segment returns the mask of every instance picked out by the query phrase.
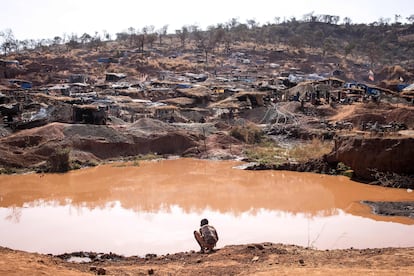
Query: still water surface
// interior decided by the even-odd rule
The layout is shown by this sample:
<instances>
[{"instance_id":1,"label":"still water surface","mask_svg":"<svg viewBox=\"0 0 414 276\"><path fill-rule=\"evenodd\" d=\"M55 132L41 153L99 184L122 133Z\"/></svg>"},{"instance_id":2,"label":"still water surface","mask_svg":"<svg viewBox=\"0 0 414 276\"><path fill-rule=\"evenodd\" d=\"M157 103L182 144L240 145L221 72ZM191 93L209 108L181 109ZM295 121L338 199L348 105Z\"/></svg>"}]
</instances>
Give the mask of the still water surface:
<instances>
[{"instance_id":1,"label":"still water surface","mask_svg":"<svg viewBox=\"0 0 414 276\"><path fill-rule=\"evenodd\" d=\"M261 242L285 243L316 247L320 249L385 247L392 246L414 246L414 219L399 217L384 217L371 214L369 207L360 204L359 200L387 201L414 200L414 194L401 189L392 189L355 183L347 178L305 173L278 171L245 171L232 168L241 163L233 161L208 161L189 159L179 159L151 162L143 162L138 166L127 166L123 164L111 164L59 174L0 175L0 245L26 251L57 254L66 252L83 251L112 252L129 256L149 253L164 254L198 249L192 233L199 225L199 221L206 216L217 229L220 237L218 248L228 245Z\"/></svg>"}]
</instances>

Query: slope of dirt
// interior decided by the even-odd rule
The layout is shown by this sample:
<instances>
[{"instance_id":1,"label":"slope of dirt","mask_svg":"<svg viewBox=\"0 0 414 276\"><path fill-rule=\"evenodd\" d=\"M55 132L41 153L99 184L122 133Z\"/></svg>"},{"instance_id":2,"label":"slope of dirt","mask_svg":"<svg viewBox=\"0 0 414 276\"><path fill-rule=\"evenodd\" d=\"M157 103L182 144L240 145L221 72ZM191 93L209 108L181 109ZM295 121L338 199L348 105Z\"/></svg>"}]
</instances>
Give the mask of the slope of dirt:
<instances>
[{"instance_id":1,"label":"slope of dirt","mask_svg":"<svg viewBox=\"0 0 414 276\"><path fill-rule=\"evenodd\" d=\"M365 123L371 122L374 123L376 122L380 124L388 124L392 122L403 123L409 128L414 128L414 120L411 119L414 117L414 107L406 105L404 106L397 106L392 104L382 103L377 104L375 103L355 103L351 105L341 105L337 107L338 114L330 117L329 120L334 121L348 121L353 123L355 127L359 127L363 121Z\"/></svg>"},{"instance_id":2,"label":"slope of dirt","mask_svg":"<svg viewBox=\"0 0 414 276\"><path fill-rule=\"evenodd\" d=\"M60 257L22 252L0 247L0 275L7 275L143 275L333 275L337 274L344 275L414 275L414 248L353 249L322 251L291 245L263 243L255 244L227 246L209 254L202 254L194 252L185 252L160 256L148 255L144 258L136 257L124 257L111 254L102 255L97 261L86 263L69 263L60 258L69 258L71 255L64 255ZM94 252L88 256L98 256Z\"/></svg>"},{"instance_id":3,"label":"slope of dirt","mask_svg":"<svg viewBox=\"0 0 414 276\"><path fill-rule=\"evenodd\" d=\"M380 172L392 172L405 175L414 175L414 167L412 163L414 154L414 138L410 137L391 137L387 138L351 136L340 136L335 139L335 146L333 151L328 157L328 162L342 162L351 167L354 171L355 177L364 180L373 181L374 169Z\"/></svg>"},{"instance_id":4,"label":"slope of dirt","mask_svg":"<svg viewBox=\"0 0 414 276\"><path fill-rule=\"evenodd\" d=\"M20 131L12 135L0 138L0 164L6 167L29 168L35 168L48 160L49 156L57 150L70 147L72 160L81 163L93 160L98 161L110 158L118 158L150 153L165 154L176 154L180 155L192 148L197 148L199 137L191 132L184 132L170 126L167 128L164 123L154 120L145 119L145 122L138 122L128 128L123 128L108 126L96 125L74 124L52 123L41 127Z\"/></svg>"}]
</instances>

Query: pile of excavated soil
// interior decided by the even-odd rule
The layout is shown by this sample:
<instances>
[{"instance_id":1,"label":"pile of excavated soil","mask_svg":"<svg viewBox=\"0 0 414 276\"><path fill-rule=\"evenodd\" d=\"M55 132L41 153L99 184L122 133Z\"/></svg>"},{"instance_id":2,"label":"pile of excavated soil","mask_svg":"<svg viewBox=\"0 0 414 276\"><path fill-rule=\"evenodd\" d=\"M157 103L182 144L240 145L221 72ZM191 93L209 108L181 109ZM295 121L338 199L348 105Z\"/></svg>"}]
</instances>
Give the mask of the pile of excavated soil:
<instances>
[{"instance_id":1,"label":"pile of excavated soil","mask_svg":"<svg viewBox=\"0 0 414 276\"><path fill-rule=\"evenodd\" d=\"M171 124L168 124L158 120L146 118L143 118L138 120L129 126L129 129L138 129L144 132L153 133L159 133L172 131L176 131L176 127L175 129Z\"/></svg>"},{"instance_id":2,"label":"pile of excavated soil","mask_svg":"<svg viewBox=\"0 0 414 276\"><path fill-rule=\"evenodd\" d=\"M355 126L359 126L362 122L366 123L370 122L374 123L377 122L380 124L388 124L392 122L403 123L407 125L407 127L412 128L414 127L414 107L405 106L401 107L397 107L394 105L383 103L378 104L372 103L355 103L351 105L346 105L338 106L338 114L333 116L328 119L334 121L345 121L352 122Z\"/></svg>"},{"instance_id":3,"label":"pile of excavated soil","mask_svg":"<svg viewBox=\"0 0 414 276\"><path fill-rule=\"evenodd\" d=\"M365 137L345 135L339 136L335 139L335 146L333 152L328 155L328 162L341 162L351 167L354 172L354 178L366 181L370 181L379 180L375 178L375 172L391 172L403 175L414 175L414 167L412 163L414 154L414 137L392 137L386 138L382 137ZM413 188L413 183L409 183L408 188Z\"/></svg>"},{"instance_id":4,"label":"pile of excavated soil","mask_svg":"<svg viewBox=\"0 0 414 276\"><path fill-rule=\"evenodd\" d=\"M117 128L109 126L78 124L73 124L53 123L41 127L19 131L12 135L6 137L0 138L0 165L6 167L29 168L33 169L48 160L51 155L56 151L60 149L67 148L71 149L71 157L80 164L94 160L98 161L111 158L118 158L150 153L167 154L176 154L180 155L192 148L197 147L198 143L199 137L191 133L177 130L159 121L147 119L138 121L133 127L144 131L129 131L134 128Z\"/></svg>"},{"instance_id":5,"label":"pile of excavated soil","mask_svg":"<svg viewBox=\"0 0 414 276\"><path fill-rule=\"evenodd\" d=\"M234 159L242 155L243 143L239 140L231 136L224 132L220 132L213 134L206 137L205 141L201 141L200 146L200 150L202 154L202 157L210 158L227 159Z\"/></svg>"}]
</instances>

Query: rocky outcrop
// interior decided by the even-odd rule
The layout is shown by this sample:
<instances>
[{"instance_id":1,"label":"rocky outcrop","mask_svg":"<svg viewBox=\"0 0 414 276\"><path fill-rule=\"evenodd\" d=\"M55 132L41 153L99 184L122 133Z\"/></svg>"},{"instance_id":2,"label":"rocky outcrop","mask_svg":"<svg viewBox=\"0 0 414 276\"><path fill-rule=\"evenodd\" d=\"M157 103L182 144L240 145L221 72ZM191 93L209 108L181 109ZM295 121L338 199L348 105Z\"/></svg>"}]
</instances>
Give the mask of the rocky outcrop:
<instances>
[{"instance_id":1,"label":"rocky outcrop","mask_svg":"<svg viewBox=\"0 0 414 276\"><path fill-rule=\"evenodd\" d=\"M414 138L410 137L373 137L351 136L340 136L335 138L335 146L333 152L326 157L329 163L341 162L351 167L354 172L354 177L358 179L369 181L376 180L373 174L374 171L384 172L388 172L405 175L414 175L414 166L413 162L414 150Z\"/></svg>"}]
</instances>

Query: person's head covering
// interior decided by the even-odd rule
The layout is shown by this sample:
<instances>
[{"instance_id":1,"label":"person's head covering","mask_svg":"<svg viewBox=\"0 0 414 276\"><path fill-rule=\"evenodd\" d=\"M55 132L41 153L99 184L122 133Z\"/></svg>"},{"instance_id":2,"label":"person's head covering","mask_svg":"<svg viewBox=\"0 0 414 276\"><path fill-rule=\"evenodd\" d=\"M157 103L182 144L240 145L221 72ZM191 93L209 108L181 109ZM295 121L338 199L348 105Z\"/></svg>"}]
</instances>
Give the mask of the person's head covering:
<instances>
[{"instance_id":1,"label":"person's head covering","mask_svg":"<svg viewBox=\"0 0 414 276\"><path fill-rule=\"evenodd\" d=\"M209 223L207 219L205 218L201 220L200 226L207 225Z\"/></svg>"}]
</instances>

